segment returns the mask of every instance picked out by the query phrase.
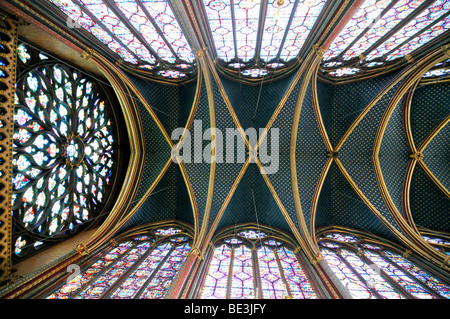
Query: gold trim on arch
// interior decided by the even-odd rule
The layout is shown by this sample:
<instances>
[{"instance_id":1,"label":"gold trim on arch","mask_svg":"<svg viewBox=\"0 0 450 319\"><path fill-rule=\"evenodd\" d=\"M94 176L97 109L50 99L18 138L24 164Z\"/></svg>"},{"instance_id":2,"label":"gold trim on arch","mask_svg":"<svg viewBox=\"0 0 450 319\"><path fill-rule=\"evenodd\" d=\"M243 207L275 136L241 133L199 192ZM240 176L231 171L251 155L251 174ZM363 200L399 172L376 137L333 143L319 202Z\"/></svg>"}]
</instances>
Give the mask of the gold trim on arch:
<instances>
[{"instance_id":1,"label":"gold trim on arch","mask_svg":"<svg viewBox=\"0 0 450 319\"><path fill-rule=\"evenodd\" d=\"M398 75L385 87L379 92L376 96L363 110L354 121L338 143L335 147L334 151L338 152L351 134L358 125L367 114L376 104L386 94L400 81L410 73L413 71L413 68L409 67L404 70Z\"/></svg>"},{"instance_id":2,"label":"gold trim on arch","mask_svg":"<svg viewBox=\"0 0 450 319\"><path fill-rule=\"evenodd\" d=\"M450 115L449 115L440 123L422 143L417 151L423 154L424 151L426 147L433 139L450 121ZM420 160L419 163L421 167L428 176L433 182L446 196L450 198L450 192L438 179L431 171L426 164L424 160Z\"/></svg>"},{"instance_id":3,"label":"gold trim on arch","mask_svg":"<svg viewBox=\"0 0 450 319\"><path fill-rule=\"evenodd\" d=\"M222 217L238 186L248 167L250 163L249 157L240 171L238 176L234 182L220 209L208 233L205 241L206 243L210 243L213 236ZM206 252L207 246L203 247L203 254L207 253Z\"/></svg>"},{"instance_id":4,"label":"gold trim on arch","mask_svg":"<svg viewBox=\"0 0 450 319\"><path fill-rule=\"evenodd\" d=\"M312 103L317 123L325 145L327 149L330 152L334 152L333 147L331 143L325 126L323 120L318 99L317 85L318 77L318 72L320 65L320 60L319 63L315 68L312 79Z\"/></svg>"},{"instance_id":5,"label":"gold trim on arch","mask_svg":"<svg viewBox=\"0 0 450 319\"><path fill-rule=\"evenodd\" d=\"M323 185L333 162L333 158L329 158L325 164L325 165L322 171L312 199L311 214L310 232L313 244L315 249L318 249L318 245L316 239L316 234L315 223L317 210L317 206Z\"/></svg>"},{"instance_id":6,"label":"gold trim on arch","mask_svg":"<svg viewBox=\"0 0 450 319\"><path fill-rule=\"evenodd\" d=\"M199 66L198 71L197 86L193 104L183 133L177 146L177 150L183 146L185 136L191 127L200 102L201 93L203 88L203 75L202 70ZM179 166L184 180L187 188L194 215L195 230L194 235L194 240L196 239L199 233L199 211L196 197L185 166L184 162L178 159Z\"/></svg>"},{"instance_id":7,"label":"gold trim on arch","mask_svg":"<svg viewBox=\"0 0 450 319\"><path fill-rule=\"evenodd\" d=\"M99 247L113 237L122 226L139 210L142 205L148 198L154 190L159 183L162 178L165 174L172 163L171 157L157 178L139 201L133 208L133 209L126 213L126 215L122 216L120 220L106 225L107 228L104 230L98 230L98 232L102 232L96 238L92 238L97 235L97 231L91 238L86 246L91 250L94 250Z\"/></svg>"},{"instance_id":8,"label":"gold trim on arch","mask_svg":"<svg viewBox=\"0 0 450 319\"><path fill-rule=\"evenodd\" d=\"M94 56L92 59L100 70L112 85L123 108L125 108L124 117L129 124L127 126L131 152L130 161L124 185L119 195L119 198L111 212L105 221L92 236L89 241L90 243L97 238L102 236L108 229L108 224L117 220L130 207L132 199L134 198L137 191L136 187L131 185L136 185L135 181L139 178L140 172L142 168L142 160L145 152L143 143L136 144L137 141L140 141L138 133L142 127L142 123L138 117L131 119L130 116L136 108L133 101L128 98L127 87L120 87L124 84L115 75L109 65L110 62L98 56ZM138 168L136 163L140 163Z\"/></svg>"},{"instance_id":9,"label":"gold trim on arch","mask_svg":"<svg viewBox=\"0 0 450 319\"><path fill-rule=\"evenodd\" d=\"M214 65L211 61L211 57L207 51L206 53L207 57L206 61L209 68L218 88L221 95L224 100L226 106L236 126L236 127L244 140L246 146L250 149L252 148L242 127L236 114L226 93L218 74L216 69L215 69Z\"/></svg>"},{"instance_id":10,"label":"gold trim on arch","mask_svg":"<svg viewBox=\"0 0 450 319\"><path fill-rule=\"evenodd\" d=\"M437 187L449 198L450 198L450 192L438 179L431 171L423 161L418 161L419 164L426 174Z\"/></svg>"},{"instance_id":11,"label":"gold trim on arch","mask_svg":"<svg viewBox=\"0 0 450 319\"><path fill-rule=\"evenodd\" d=\"M318 252L315 246L304 217L299 192L299 188L297 176L296 149L296 145L299 127L300 117L303 103L307 89L310 83L314 78L312 73L316 73L320 62L322 58L317 52L317 47L309 53L306 59L308 67L306 69L304 78L303 78L297 102L295 108L293 119L293 124L291 132L290 155L290 159L291 183L294 203L297 216L299 223L300 230L303 236L305 243L309 250L310 255L315 256ZM315 260L314 258L310 259L311 260Z\"/></svg>"},{"instance_id":12,"label":"gold trim on arch","mask_svg":"<svg viewBox=\"0 0 450 319\"><path fill-rule=\"evenodd\" d=\"M450 122L450 115L448 115L442 122L437 125L437 126L422 143L419 147L417 151L418 152L423 153L425 149L428 145L439 132Z\"/></svg>"},{"instance_id":13,"label":"gold trim on arch","mask_svg":"<svg viewBox=\"0 0 450 319\"><path fill-rule=\"evenodd\" d=\"M299 243L299 245L307 256L308 260L312 260L314 257L309 250L307 246L300 233L295 226L286 209L282 203L269 179L267 174L264 173L264 169L260 162L257 158L256 162L267 185L273 197L284 217L295 237Z\"/></svg>"},{"instance_id":14,"label":"gold trim on arch","mask_svg":"<svg viewBox=\"0 0 450 319\"><path fill-rule=\"evenodd\" d=\"M404 129L408 146L409 146L411 153L413 154L417 153L417 149L415 145L410 118L411 114L411 110L412 102L415 90L417 89L419 82L419 81L414 84L406 94L405 96L405 100L403 112L403 117Z\"/></svg>"},{"instance_id":15,"label":"gold trim on arch","mask_svg":"<svg viewBox=\"0 0 450 319\"><path fill-rule=\"evenodd\" d=\"M414 222L410 206L410 190L412 178L413 172L414 174L415 167L418 161L414 160L410 160L409 163L406 173L403 185L402 196L402 202L404 210L404 217L405 219L408 223L410 227L414 229L416 233L419 233L418 229Z\"/></svg>"},{"instance_id":16,"label":"gold trim on arch","mask_svg":"<svg viewBox=\"0 0 450 319\"><path fill-rule=\"evenodd\" d=\"M374 170L380 192L389 211L398 225L412 241L417 252L424 257L431 260L435 263L442 263L442 258L446 255L434 249L430 244L426 243L422 236L417 233L415 228L411 228L406 220L396 206L387 188L383 175L379 158L379 154L383 137L392 114L408 90L415 86L425 72L443 59L439 49L426 56L410 67L414 70L413 71L394 94L383 115L376 134L373 147L372 159L374 167ZM430 139L426 139L421 147L416 151L421 153L427 144L437 133L443 126L437 126L439 127L430 134ZM424 165L420 159L419 162L420 166Z\"/></svg>"},{"instance_id":17,"label":"gold trim on arch","mask_svg":"<svg viewBox=\"0 0 450 319\"><path fill-rule=\"evenodd\" d=\"M215 172L216 162L212 161L210 165L210 172L207 199L203 218L198 236L194 241L193 246L197 247L201 247L203 251L203 246L208 246L203 243L206 235L209 222L211 208L214 190ZM207 62L204 60L209 58L209 56L205 55L198 59L199 68L203 68L204 72L206 86L208 94L209 109L210 115L210 127L212 131L212 135L216 136L215 132L216 128L214 101L211 78L208 69ZM216 139L211 139L212 149L216 149ZM216 155L211 154L212 157Z\"/></svg>"},{"instance_id":18,"label":"gold trim on arch","mask_svg":"<svg viewBox=\"0 0 450 319\"><path fill-rule=\"evenodd\" d=\"M417 252L417 246L413 245L411 241L397 230L376 208L358 187L351 177L342 164L339 159L335 159L335 162L338 166L341 172L354 190L366 205L379 220L398 238L408 247Z\"/></svg>"}]
</instances>

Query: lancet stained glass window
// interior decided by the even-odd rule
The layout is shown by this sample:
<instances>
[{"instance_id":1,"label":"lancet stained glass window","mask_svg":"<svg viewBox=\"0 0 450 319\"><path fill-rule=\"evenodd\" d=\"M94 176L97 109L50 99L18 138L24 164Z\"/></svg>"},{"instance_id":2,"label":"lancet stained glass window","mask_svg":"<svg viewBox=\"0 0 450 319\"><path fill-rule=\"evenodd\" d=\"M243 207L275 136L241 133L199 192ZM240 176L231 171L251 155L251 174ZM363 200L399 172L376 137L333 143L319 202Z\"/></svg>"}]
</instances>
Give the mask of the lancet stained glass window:
<instances>
[{"instance_id":1,"label":"lancet stained glass window","mask_svg":"<svg viewBox=\"0 0 450 319\"><path fill-rule=\"evenodd\" d=\"M213 255L209 263L209 267L201 294L201 299L252 299L256 298L269 299L282 299L286 298L303 299L317 299L316 295L293 250L279 240L270 237L264 232L253 229L240 231L234 236L228 237L216 243Z\"/></svg>"},{"instance_id":2,"label":"lancet stained glass window","mask_svg":"<svg viewBox=\"0 0 450 319\"><path fill-rule=\"evenodd\" d=\"M415 52L436 38L443 38L449 32L450 24L450 2L445 0L427 1L423 0L366 0L330 46L324 57L321 67L323 75L334 78L341 78L354 76L377 69L384 68L396 63L406 56ZM426 76L434 76L436 71Z\"/></svg>"},{"instance_id":3,"label":"lancet stained glass window","mask_svg":"<svg viewBox=\"0 0 450 319\"><path fill-rule=\"evenodd\" d=\"M423 80L433 80L438 78L440 79L450 77L450 59L447 59L443 61L439 63L438 63L423 75Z\"/></svg>"},{"instance_id":4,"label":"lancet stained glass window","mask_svg":"<svg viewBox=\"0 0 450 319\"><path fill-rule=\"evenodd\" d=\"M143 234L136 235L122 239L114 246L104 250L86 262L80 274L71 280L64 283L51 293L45 296L46 299L163 299L167 293L191 249L191 236L179 227L163 227L153 229Z\"/></svg>"},{"instance_id":5,"label":"lancet stained glass window","mask_svg":"<svg viewBox=\"0 0 450 319\"><path fill-rule=\"evenodd\" d=\"M435 249L444 253L448 255L450 255L450 238L447 236L442 236L426 233L428 234L426 234L422 236L425 241L432 245Z\"/></svg>"},{"instance_id":6,"label":"lancet stained glass window","mask_svg":"<svg viewBox=\"0 0 450 319\"><path fill-rule=\"evenodd\" d=\"M81 226L96 219L102 210L111 190L118 162L117 153L116 130L108 99L98 83L91 78L67 65L50 58L46 54L27 44L23 43L18 45L19 74L16 88L13 144L13 186L12 205L14 221L13 243L15 257L23 257L46 244L53 242L58 238L75 232Z\"/></svg>"},{"instance_id":7,"label":"lancet stained glass window","mask_svg":"<svg viewBox=\"0 0 450 319\"><path fill-rule=\"evenodd\" d=\"M338 278L355 299L409 299L413 298L426 299L440 299L445 298L450 299L450 283L435 276L393 249L380 244L371 242L357 236L336 232L326 232L319 240L319 245L322 255Z\"/></svg>"},{"instance_id":8,"label":"lancet stained glass window","mask_svg":"<svg viewBox=\"0 0 450 319\"><path fill-rule=\"evenodd\" d=\"M170 79L182 79L188 76L195 68L195 57L179 24L170 5L167 0L49 0L68 16L67 23L74 27L81 27L88 31L125 61L132 65L152 72L156 75ZM179 76L174 76L175 72Z\"/></svg>"},{"instance_id":9,"label":"lancet stained glass window","mask_svg":"<svg viewBox=\"0 0 450 319\"><path fill-rule=\"evenodd\" d=\"M203 0L205 12L207 17L217 56L224 65L231 69L241 69L241 76L255 78L261 78L280 68L292 63L297 57L308 37L324 7L326 0L271 0L267 1L253 0Z\"/></svg>"}]
</instances>

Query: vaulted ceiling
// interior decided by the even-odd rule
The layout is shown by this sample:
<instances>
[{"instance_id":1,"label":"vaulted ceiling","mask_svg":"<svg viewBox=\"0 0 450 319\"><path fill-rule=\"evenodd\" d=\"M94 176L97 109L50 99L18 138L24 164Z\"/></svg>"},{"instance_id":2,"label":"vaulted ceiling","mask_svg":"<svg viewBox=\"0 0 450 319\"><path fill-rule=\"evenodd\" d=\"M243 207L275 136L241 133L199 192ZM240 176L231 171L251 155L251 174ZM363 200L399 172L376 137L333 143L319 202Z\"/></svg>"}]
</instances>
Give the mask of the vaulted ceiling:
<instances>
[{"instance_id":1,"label":"vaulted ceiling","mask_svg":"<svg viewBox=\"0 0 450 319\"><path fill-rule=\"evenodd\" d=\"M415 250L437 262L443 262L445 255L435 251L422 240L418 228L450 232L450 126L450 82L443 80L425 81L423 74L450 59L450 32L447 25L448 5L434 19L444 29L419 50L412 50L396 61L383 60L377 69L365 70L362 61L336 59L343 73L358 65L357 73L333 78L324 62L335 61L324 54L339 34L359 9L373 2L384 6L375 9L385 14L395 5L397 10L404 1L322 1L321 15L309 27L309 33L293 59L280 68L260 77L245 76L241 69L270 69L267 64L281 61L251 57L247 60L222 59L217 47L217 34L213 32L205 14L207 1L168 1L195 57L191 60L187 71L165 64L166 69L159 66L154 69L128 65L119 59L87 31L68 28L60 11L47 1L31 2L9 0L7 8L34 11L34 19L56 33L65 30L64 41L80 48L94 57L104 56L109 63L111 78L119 79L129 91L128 97L134 102L140 126L133 137L143 145L141 167L133 185L136 190L133 201L121 217L114 232L151 222L175 219L192 224L196 232L195 245L203 250L216 230L242 223L262 224L282 230L293 235L312 259L316 252L315 235L317 229L333 225L367 231ZM248 157L256 147L248 142L245 163L173 163L171 157L172 147L178 142L170 140L171 132L180 127L193 128L194 121L201 121L203 130L213 127L225 132L227 128L246 130L250 128L279 128L279 170L274 174L261 174L263 164ZM158 77L157 71L177 70L187 75L177 79ZM420 1L407 13L416 12L410 19L417 17L417 6L426 9L435 1ZM261 1L263 7L268 11L276 1ZM85 15L88 1L72 1L82 7ZM374 26L364 22L359 28L370 30ZM242 63L238 71L228 63ZM262 38L263 26L255 31ZM147 1L136 1L141 9ZM286 1L296 5L307 1ZM202 150L212 141L204 140ZM105 4L121 3L125 1L109 1ZM177 58L173 65L184 62ZM50 1L57 4L65 1Z\"/></svg>"}]
</instances>

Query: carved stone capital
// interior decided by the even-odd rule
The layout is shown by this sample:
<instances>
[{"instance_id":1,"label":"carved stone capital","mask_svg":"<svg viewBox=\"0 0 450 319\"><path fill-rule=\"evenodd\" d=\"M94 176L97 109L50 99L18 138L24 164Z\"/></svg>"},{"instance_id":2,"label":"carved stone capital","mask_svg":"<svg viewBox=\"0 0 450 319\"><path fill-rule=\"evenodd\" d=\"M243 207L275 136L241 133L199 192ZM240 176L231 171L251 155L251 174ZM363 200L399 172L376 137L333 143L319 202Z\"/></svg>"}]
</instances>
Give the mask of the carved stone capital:
<instances>
[{"instance_id":1,"label":"carved stone capital","mask_svg":"<svg viewBox=\"0 0 450 319\"><path fill-rule=\"evenodd\" d=\"M85 58L84 59L88 60L94 55L95 51L93 49L89 48L87 50L82 52L81 57Z\"/></svg>"},{"instance_id":2,"label":"carved stone capital","mask_svg":"<svg viewBox=\"0 0 450 319\"><path fill-rule=\"evenodd\" d=\"M192 247L191 252L190 250L189 256L194 255L197 259L202 260L203 260L203 255L201 253L200 249L196 247Z\"/></svg>"},{"instance_id":3,"label":"carved stone capital","mask_svg":"<svg viewBox=\"0 0 450 319\"><path fill-rule=\"evenodd\" d=\"M412 251L410 250L408 250L404 252L403 255L404 258L409 258L412 253Z\"/></svg>"},{"instance_id":4,"label":"carved stone capital","mask_svg":"<svg viewBox=\"0 0 450 319\"><path fill-rule=\"evenodd\" d=\"M318 56L321 58L323 58L325 51L319 44L315 44L313 47L313 48Z\"/></svg>"},{"instance_id":5,"label":"carved stone capital","mask_svg":"<svg viewBox=\"0 0 450 319\"><path fill-rule=\"evenodd\" d=\"M205 47L201 49L202 50L196 51L194 49L195 55L199 58L200 58L204 56L206 52L206 48Z\"/></svg>"},{"instance_id":6,"label":"carved stone capital","mask_svg":"<svg viewBox=\"0 0 450 319\"><path fill-rule=\"evenodd\" d=\"M82 243L81 243L76 246L77 253L78 252L81 256L85 256L89 254L87 247Z\"/></svg>"}]
</instances>

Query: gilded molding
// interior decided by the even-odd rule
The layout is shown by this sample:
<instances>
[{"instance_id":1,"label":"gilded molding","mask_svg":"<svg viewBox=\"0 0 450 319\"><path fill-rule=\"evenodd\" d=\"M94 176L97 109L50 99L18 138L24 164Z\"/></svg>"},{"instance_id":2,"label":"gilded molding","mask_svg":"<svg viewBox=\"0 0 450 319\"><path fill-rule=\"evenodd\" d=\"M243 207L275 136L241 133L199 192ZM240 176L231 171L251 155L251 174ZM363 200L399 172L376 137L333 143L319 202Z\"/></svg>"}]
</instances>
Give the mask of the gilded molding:
<instances>
[{"instance_id":1,"label":"gilded molding","mask_svg":"<svg viewBox=\"0 0 450 319\"><path fill-rule=\"evenodd\" d=\"M234 182L217 215L211 227L207 236L206 241L211 243L211 240L218 225L232 197L247 169L250 163L250 159L248 157L247 159L239 174Z\"/></svg>"},{"instance_id":2,"label":"gilded molding","mask_svg":"<svg viewBox=\"0 0 450 319\"><path fill-rule=\"evenodd\" d=\"M402 201L404 210L405 218L409 225L414 229L416 233L420 233L419 232L414 222L410 206L410 191L412 176L414 172L415 167L418 162L414 160L410 160L409 163L405 176L404 183L403 182Z\"/></svg>"},{"instance_id":3,"label":"gilded molding","mask_svg":"<svg viewBox=\"0 0 450 319\"><path fill-rule=\"evenodd\" d=\"M216 166L216 162L212 161L210 165L210 171L208 189L206 203L203 220L201 222L200 230L198 236L194 241L194 245L198 247L202 247L202 251L205 252L207 248L207 244L204 240L207 233L211 210L214 191L215 171ZM205 55L204 57L198 60L199 66L204 70L204 74L208 98L209 111L210 119L210 127L213 131L212 134L215 134L216 123L215 112L215 106L213 94L211 74L209 73L207 61L204 60L209 58L209 55ZM216 141L214 138L211 142L213 150L216 146Z\"/></svg>"},{"instance_id":4,"label":"gilded molding","mask_svg":"<svg viewBox=\"0 0 450 319\"><path fill-rule=\"evenodd\" d=\"M315 55L313 49L306 59L306 70L303 71L305 75L303 79L298 98L295 108L291 133L290 154L290 159L291 183L293 198L301 233L302 233L303 237L310 254L313 255L319 252L318 248L312 237L311 228L311 220L308 221L310 227L307 226L303 212L299 192L299 188L297 176L296 151L297 140L299 128L299 124L302 107L306 92L309 85L310 81L314 82L314 78L313 74L316 74L321 60L320 56ZM322 185L319 181L319 185L316 185L315 194L317 200ZM316 110L316 120L318 120ZM322 181L324 180L324 176L322 176ZM314 92L313 94L313 100L314 98Z\"/></svg>"},{"instance_id":5,"label":"gilded molding","mask_svg":"<svg viewBox=\"0 0 450 319\"><path fill-rule=\"evenodd\" d=\"M197 81L197 85L193 103L184 131L177 146L178 149L181 148L184 143L185 136L189 131L191 127L195 117L200 101L201 94L203 86L203 70L199 65L198 72ZM188 175L184 162L178 160L182 174L185 184L187 188L194 216L194 226L195 228L194 241L196 240L199 234L199 211L195 195L192 184Z\"/></svg>"},{"instance_id":6,"label":"gilded molding","mask_svg":"<svg viewBox=\"0 0 450 319\"><path fill-rule=\"evenodd\" d=\"M358 116L354 121L338 143L335 147L333 151L339 151L348 138L357 126L378 101L386 94L400 81L410 73L412 72L411 68L408 68L399 75L393 80L377 94L375 98L370 102Z\"/></svg>"},{"instance_id":7,"label":"gilded molding","mask_svg":"<svg viewBox=\"0 0 450 319\"><path fill-rule=\"evenodd\" d=\"M405 54L405 59L410 63L414 62L414 58L409 54L407 54L406 56Z\"/></svg>"},{"instance_id":8,"label":"gilded molding","mask_svg":"<svg viewBox=\"0 0 450 319\"><path fill-rule=\"evenodd\" d=\"M328 152L333 153L333 147L331 143L325 126L323 120L321 113L318 97L317 87L318 69L319 71L320 61L315 68L312 79L312 100L314 112L319 130L325 145L328 151Z\"/></svg>"},{"instance_id":9,"label":"gilded molding","mask_svg":"<svg viewBox=\"0 0 450 319\"><path fill-rule=\"evenodd\" d=\"M417 253L421 255L425 258L431 260L435 263L441 263L444 254L437 251L418 234L416 227L411 227L403 215L396 206L387 188L384 178L379 158L379 154L383 137L388 123L393 112L403 97L420 79L427 70L443 59L443 55L439 50L435 50L408 68L412 71L405 80L392 97L390 102L384 113L375 137L372 156L375 174L380 192L390 213L398 225L409 239L405 243L403 235L400 239L409 247L414 249ZM412 160L418 162L420 166L425 166L422 160L423 156L421 154L424 148L420 147L415 153L410 156Z\"/></svg>"},{"instance_id":10,"label":"gilded molding","mask_svg":"<svg viewBox=\"0 0 450 319\"><path fill-rule=\"evenodd\" d=\"M406 250L403 254L402 256L406 258L409 258L411 256L412 252L411 250Z\"/></svg>"},{"instance_id":11,"label":"gilded molding","mask_svg":"<svg viewBox=\"0 0 450 319\"><path fill-rule=\"evenodd\" d=\"M423 153L421 152L415 152L414 154L410 154L410 156L409 157L414 160L417 161L422 161L423 159Z\"/></svg>"},{"instance_id":12,"label":"gilded molding","mask_svg":"<svg viewBox=\"0 0 450 319\"><path fill-rule=\"evenodd\" d=\"M307 247L305 242L302 237L300 233L295 226L287 211L277 194L267 174L264 174L264 169L258 159L256 163L261 172L262 172L262 176L266 183L273 197L284 217L302 249L309 259L311 259L312 255Z\"/></svg>"},{"instance_id":13,"label":"gilded molding","mask_svg":"<svg viewBox=\"0 0 450 319\"><path fill-rule=\"evenodd\" d=\"M192 247L191 251L189 252L188 257L192 256L196 256L194 257L200 260L203 260L204 258L204 257L199 248L196 247Z\"/></svg>"},{"instance_id":14,"label":"gilded molding","mask_svg":"<svg viewBox=\"0 0 450 319\"><path fill-rule=\"evenodd\" d=\"M81 57L87 60L91 59L94 55L95 54L95 50L91 49L92 48L88 48L81 53Z\"/></svg>"},{"instance_id":15,"label":"gilded molding","mask_svg":"<svg viewBox=\"0 0 450 319\"><path fill-rule=\"evenodd\" d=\"M431 171L423 161L419 161L418 163L423 170L430 179L443 193L445 195L449 198L450 198L450 192L438 179Z\"/></svg>"},{"instance_id":16,"label":"gilded molding","mask_svg":"<svg viewBox=\"0 0 450 319\"><path fill-rule=\"evenodd\" d=\"M319 263L323 260L324 260L324 258L322 254L320 253L318 253L317 255L316 253L315 260L318 264Z\"/></svg>"},{"instance_id":17,"label":"gilded molding","mask_svg":"<svg viewBox=\"0 0 450 319\"><path fill-rule=\"evenodd\" d=\"M194 52L197 58L202 58L204 56L206 52L206 48L204 46L202 49L197 51L195 49Z\"/></svg>"},{"instance_id":18,"label":"gilded molding","mask_svg":"<svg viewBox=\"0 0 450 319\"><path fill-rule=\"evenodd\" d=\"M89 254L89 250L88 249L85 245L84 243L81 243L76 246L77 253L78 252L81 256L85 256Z\"/></svg>"},{"instance_id":19,"label":"gilded molding","mask_svg":"<svg viewBox=\"0 0 450 319\"><path fill-rule=\"evenodd\" d=\"M443 269L449 270L450 268L450 256L447 256L443 262L440 267Z\"/></svg>"},{"instance_id":20,"label":"gilded molding","mask_svg":"<svg viewBox=\"0 0 450 319\"><path fill-rule=\"evenodd\" d=\"M450 115L448 115L445 119L436 126L433 130L425 139L420 146L419 145L418 152L424 153L423 152L428 145L433 139L436 135L437 136L440 131L449 123L450 123Z\"/></svg>"},{"instance_id":21,"label":"gilded molding","mask_svg":"<svg viewBox=\"0 0 450 319\"><path fill-rule=\"evenodd\" d=\"M359 188L353 180L342 164L339 159L336 159L335 162L340 170L341 172L358 195L366 205L374 214L387 228L391 230L392 233L408 247L415 248L411 241L402 234L383 216L369 200Z\"/></svg>"},{"instance_id":22,"label":"gilded molding","mask_svg":"<svg viewBox=\"0 0 450 319\"><path fill-rule=\"evenodd\" d=\"M3 109L5 113L1 116L3 124L0 130L4 137L0 144L2 150L2 157L4 162L1 166L2 175L0 178L0 183L3 187L1 192L0 209L0 281L8 281L12 279L11 274L12 261L11 256L13 252L14 243L12 241L12 208L11 201L13 189L12 184L12 169L13 145L14 123L14 97L16 81L17 50L18 38L18 26L17 21L7 18L0 23L7 28L0 27L0 31L4 34L2 44L5 50L7 49L9 53L2 53L1 56L7 62L3 68L3 76L0 80L1 84L7 88L0 93L0 105Z\"/></svg>"},{"instance_id":23,"label":"gilded molding","mask_svg":"<svg viewBox=\"0 0 450 319\"><path fill-rule=\"evenodd\" d=\"M322 59L326 51L327 50L323 50L325 49L323 48L318 44L314 44L313 47L314 51L319 58Z\"/></svg>"},{"instance_id":24,"label":"gilded molding","mask_svg":"<svg viewBox=\"0 0 450 319\"><path fill-rule=\"evenodd\" d=\"M242 127L236 114L226 93L221 81L219 77L216 69L211 61L211 58L208 52L206 52L206 64L210 71L223 99L228 110L229 111L235 125L243 139L248 149L251 149L248 139Z\"/></svg>"},{"instance_id":25,"label":"gilded molding","mask_svg":"<svg viewBox=\"0 0 450 319\"><path fill-rule=\"evenodd\" d=\"M442 52L445 54L446 58L450 58L450 45L445 45L441 47Z\"/></svg>"}]
</instances>

